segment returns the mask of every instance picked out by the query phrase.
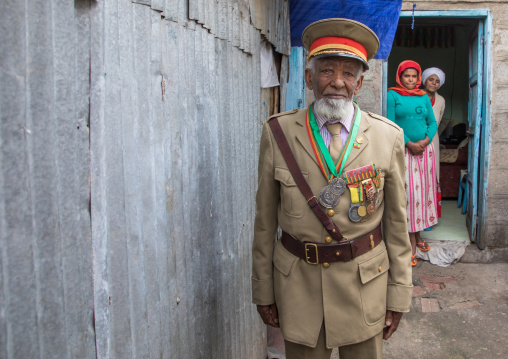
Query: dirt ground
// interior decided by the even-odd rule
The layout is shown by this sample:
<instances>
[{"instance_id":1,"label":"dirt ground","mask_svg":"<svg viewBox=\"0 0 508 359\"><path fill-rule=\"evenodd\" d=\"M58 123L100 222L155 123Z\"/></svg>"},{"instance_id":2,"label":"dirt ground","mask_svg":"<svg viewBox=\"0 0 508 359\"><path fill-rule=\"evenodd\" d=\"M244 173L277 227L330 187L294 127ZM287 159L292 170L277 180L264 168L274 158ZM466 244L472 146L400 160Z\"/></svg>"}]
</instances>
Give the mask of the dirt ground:
<instances>
[{"instance_id":1,"label":"dirt ground","mask_svg":"<svg viewBox=\"0 0 508 359\"><path fill-rule=\"evenodd\" d=\"M487 264L469 263L459 263L443 268L420 260L413 271L413 282L414 288L411 312L404 315L398 330L391 339L384 343L384 359L413 358L417 359L444 358L459 359L466 358L477 359L508 358L508 263L491 263Z\"/></svg>"},{"instance_id":2,"label":"dirt ground","mask_svg":"<svg viewBox=\"0 0 508 359\"><path fill-rule=\"evenodd\" d=\"M479 359L508 358L508 263L456 263L444 268L419 260L417 266L413 268L413 283L414 287L411 311L403 316L397 332L389 340L384 342L384 359ZM471 246L468 257L473 257L478 250ZM335 350L331 359L339 359Z\"/></svg>"}]
</instances>

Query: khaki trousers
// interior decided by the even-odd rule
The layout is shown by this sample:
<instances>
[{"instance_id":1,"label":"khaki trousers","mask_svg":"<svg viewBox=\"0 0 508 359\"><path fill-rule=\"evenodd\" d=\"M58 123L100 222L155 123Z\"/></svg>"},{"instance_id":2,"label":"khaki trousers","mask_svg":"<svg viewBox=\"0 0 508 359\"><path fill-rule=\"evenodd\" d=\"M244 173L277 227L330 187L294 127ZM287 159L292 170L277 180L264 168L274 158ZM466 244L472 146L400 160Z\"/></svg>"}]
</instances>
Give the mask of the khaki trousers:
<instances>
[{"instance_id":1,"label":"khaki trousers","mask_svg":"<svg viewBox=\"0 0 508 359\"><path fill-rule=\"evenodd\" d=\"M381 331L379 334L363 342L339 347L339 355L340 359L382 359L383 340ZM316 348L312 348L304 345L292 343L285 340L286 359L330 359L332 350L326 348L326 342L324 324L321 329Z\"/></svg>"}]
</instances>

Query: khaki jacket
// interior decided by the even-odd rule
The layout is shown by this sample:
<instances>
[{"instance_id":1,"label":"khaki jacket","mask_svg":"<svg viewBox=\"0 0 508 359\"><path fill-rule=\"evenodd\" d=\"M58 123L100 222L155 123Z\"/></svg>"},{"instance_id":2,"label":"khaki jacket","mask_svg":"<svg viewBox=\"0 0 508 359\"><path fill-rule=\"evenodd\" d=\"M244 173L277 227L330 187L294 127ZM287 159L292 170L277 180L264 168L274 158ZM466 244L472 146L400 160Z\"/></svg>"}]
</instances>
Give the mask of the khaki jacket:
<instances>
[{"instance_id":1,"label":"khaki jacket","mask_svg":"<svg viewBox=\"0 0 508 359\"><path fill-rule=\"evenodd\" d=\"M279 311L279 321L285 340L315 348L323 319L325 324L328 348L365 341L383 330L386 309L402 312L409 311L412 296L411 251L406 222L406 198L404 186L404 139L402 130L390 121L380 116L362 112L361 124L357 136L364 140L359 149L353 148L344 171L374 163L385 175L380 192L382 200L377 212L357 223L349 220L350 195L348 190L343 194L332 218L344 236L354 239L373 230L382 220L383 224L384 241L373 249L349 262L331 263L329 267L309 264L288 252L276 238L278 227L301 241L324 243L328 233L312 211L294 181L292 176L267 123L263 127L260 149L256 203L257 209L254 229L252 287L253 303L263 305L276 303ZM305 127L306 110L294 110L287 113L277 115L288 142L304 176L316 197L327 182L317 164Z\"/></svg>"}]
</instances>

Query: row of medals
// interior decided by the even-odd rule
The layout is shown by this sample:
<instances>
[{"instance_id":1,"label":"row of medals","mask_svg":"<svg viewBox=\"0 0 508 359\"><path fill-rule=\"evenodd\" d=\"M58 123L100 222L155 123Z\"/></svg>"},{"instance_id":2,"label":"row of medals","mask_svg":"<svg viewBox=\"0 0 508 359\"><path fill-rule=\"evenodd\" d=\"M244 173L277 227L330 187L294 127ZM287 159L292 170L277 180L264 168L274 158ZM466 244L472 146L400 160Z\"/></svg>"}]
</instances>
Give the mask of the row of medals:
<instances>
[{"instance_id":1,"label":"row of medals","mask_svg":"<svg viewBox=\"0 0 508 359\"><path fill-rule=\"evenodd\" d=\"M379 194L375 184L371 181L372 185L367 189L365 191L365 197L367 200L360 203L351 203L349 211L349 219L354 222L360 222L367 214L372 215L375 213L379 205ZM341 196L345 191L347 187L346 181L342 178L336 177L329 182L329 184L320 191L318 201L322 206L328 209L333 209L339 204ZM361 183L366 184L368 180L366 180Z\"/></svg>"}]
</instances>

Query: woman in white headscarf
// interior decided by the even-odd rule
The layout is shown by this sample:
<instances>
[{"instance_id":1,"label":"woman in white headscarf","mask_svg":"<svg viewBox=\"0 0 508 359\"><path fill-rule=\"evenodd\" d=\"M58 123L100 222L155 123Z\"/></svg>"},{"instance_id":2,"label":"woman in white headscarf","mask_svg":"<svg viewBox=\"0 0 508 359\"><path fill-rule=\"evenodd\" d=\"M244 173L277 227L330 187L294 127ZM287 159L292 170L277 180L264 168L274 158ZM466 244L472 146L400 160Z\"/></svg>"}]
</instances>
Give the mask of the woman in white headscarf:
<instances>
[{"instance_id":1,"label":"woman in white headscarf","mask_svg":"<svg viewBox=\"0 0 508 359\"><path fill-rule=\"evenodd\" d=\"M445 101L443 97L436 92L445 82L445 74L440 68L432 67L422 71L422 82L431 102L435 118L438 126L439 126L443 116L445 108ZM435 157L435 165L438 187L438 218L441 217L440 191L439 187L440 171L440 160L439 137L437 133L433 138L432 142L434 146ZM432 228L430 227L425 230L429 230Z\"/></svg>"}]
</instances>

